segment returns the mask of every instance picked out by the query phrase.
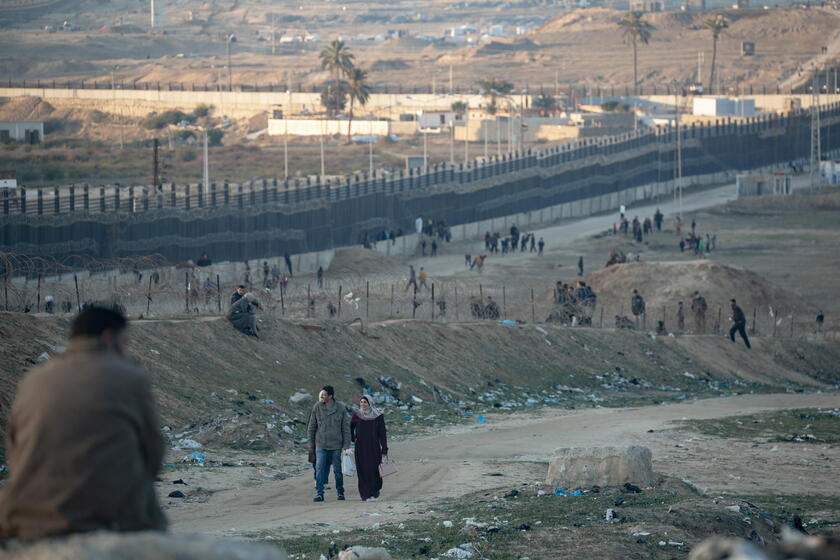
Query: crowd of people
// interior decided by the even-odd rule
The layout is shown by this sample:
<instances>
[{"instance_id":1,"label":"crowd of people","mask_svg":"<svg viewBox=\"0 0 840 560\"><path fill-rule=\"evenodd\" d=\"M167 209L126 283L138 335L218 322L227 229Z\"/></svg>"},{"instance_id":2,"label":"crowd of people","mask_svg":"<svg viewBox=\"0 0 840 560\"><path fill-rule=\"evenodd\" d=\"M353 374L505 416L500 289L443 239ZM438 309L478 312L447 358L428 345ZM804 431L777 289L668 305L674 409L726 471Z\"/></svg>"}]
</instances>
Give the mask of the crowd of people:
<instances>
[{"instance_id":1,"label":"crowd of people","mask_svg":"<svg viewBox=\"0 0 840 560\"><path fill-rule=\"evenodd\" d=\"M545 241L541 236L538 241L536 235L532 232L520 232L519 228L514 224L510 228L508 236L501 236L499 232L494 232L486 231L484 238L485 250L492 254L495 253L505 254L517 252L525 252L536 253L541 257L544 251Z\"/></svg>"}]
</instances>

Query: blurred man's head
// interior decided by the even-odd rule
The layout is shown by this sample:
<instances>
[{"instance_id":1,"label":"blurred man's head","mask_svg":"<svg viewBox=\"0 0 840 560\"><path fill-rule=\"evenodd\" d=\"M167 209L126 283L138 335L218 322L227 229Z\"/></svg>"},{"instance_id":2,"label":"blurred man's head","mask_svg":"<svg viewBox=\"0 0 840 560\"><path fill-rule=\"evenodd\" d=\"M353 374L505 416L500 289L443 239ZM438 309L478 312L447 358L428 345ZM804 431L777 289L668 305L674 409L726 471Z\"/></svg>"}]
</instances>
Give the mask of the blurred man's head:
<instances>
[{"instance_id":1,"label":"blurred man's head","mask_svg":"<svg viewBox=\"0 0 840 560\"><path fill-rule=\"evenodd\" d=\"M240 296L244 296L246 292L246 288L244 285L240 285L236 288L236 291Z\"/></svg>"},{"instance_id":2,"label":"blurred man's head","mask_svg":"<svg viewBox=\"0 0 840 560\"><path fill-rule=\"evenodd\" d=\"M334 388L330 385L325 385L322 389L319 396L322 402L326 404L330 404L334 399Z\"/></svg>"},{"instance_id":3,"label":"blurred man's head","mask_svg":"<svg viewBox=\"0 0 840 560\"><path fill-rule=\"evenodd\" d=\"M122 314L109 308L93 305L86 308L75 317L71 326L71 338L83 337L97 339L108 348L119 354L124 354L127 341L127 335L126 331L127 321Z\"/></svg>"}]
</instances>

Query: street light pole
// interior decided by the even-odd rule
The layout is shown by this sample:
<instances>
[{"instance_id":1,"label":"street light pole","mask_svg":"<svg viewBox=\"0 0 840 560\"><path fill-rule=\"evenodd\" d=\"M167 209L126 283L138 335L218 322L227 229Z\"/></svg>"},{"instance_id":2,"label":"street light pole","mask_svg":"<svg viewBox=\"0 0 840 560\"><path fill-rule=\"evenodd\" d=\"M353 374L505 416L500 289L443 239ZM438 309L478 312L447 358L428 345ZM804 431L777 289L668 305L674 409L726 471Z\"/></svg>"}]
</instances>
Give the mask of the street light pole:
<instances>
[{"instance_id":1,"label":"street light pole","mask_svg":"<svg viewBox=\"0 0 840 560\"><path fill-rule=\"evenodd\" d=\"M227 46L228 68L228 81L229 83L228 90L232 92L232 74L231 51L231 41L234 36L231 33L227 38Z\"/></svg>"},{"instance_id":2,"label":"street light pole","mask_svg":"<svg viewBox=\"0 0 840 560\"><path fill-rule=\"evenodd\" d=\"M675 187L674 194L678 209L678 215L682 219L682 166L681 139L679 123L679 105L680 85L677 81L673 82L675 101L675 124L676 150Z\"/></svg>"}]
</instances>

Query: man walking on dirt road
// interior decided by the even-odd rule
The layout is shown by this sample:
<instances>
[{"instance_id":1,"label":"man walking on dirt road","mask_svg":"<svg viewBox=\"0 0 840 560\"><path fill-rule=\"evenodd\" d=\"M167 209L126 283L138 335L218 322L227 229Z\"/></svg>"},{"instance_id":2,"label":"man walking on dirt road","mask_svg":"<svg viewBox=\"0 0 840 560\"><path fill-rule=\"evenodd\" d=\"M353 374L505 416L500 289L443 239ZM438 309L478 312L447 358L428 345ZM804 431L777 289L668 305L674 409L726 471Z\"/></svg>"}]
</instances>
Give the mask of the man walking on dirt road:
<instances>
[{"instance_id":1,"label":"man walking on dirt road","mask_svg":"<svg viewBox=\"0 0 840 560\"><path fill-rule=\"evenodd\" d=\"M732 312L732 317L733 325L730 330L729 333L730 338L733 343L735 342L735 333L738 332L743 340L747 349L750 349L751 347L746 331L746 318L741 308L737 304L734 298L730 300Z\"/></svg>"},{"instance_id":2,"label":"man walking on dirt road","mask_svg":"<svg viewBox=\"0 0 840 560\"><path fill-rule=\"evenodd\" d=\"M705 298L697 291L695 291L692 299L691 308L693 314L694 314L695 330L694 334L704 334L706 324L705 315L707 308L707 304Z\"/></svg>"},{"instance_id":3,"label":"man walking on dirt road","mask_svg":"<svg viewBox=\"0 0 840 560\"><path fill-rule=\"evenodd\" d=\"M635 318L635 323L636 329L645 328L645 322L644 318L645 312L645 303L644 298L640 295L636 289L634 289L631 299L631 311Z\"/></svg>"},{"instance_id":4,"label":"man walking on dirt road","mask_svg":"<svg viewBox=\"0 0 840 560\"><path fill-rule=\"evenodd\" d=\"M409 275L409 279L404 291L408 291L409 287L413 286L413 287L416 292L418 288L417 283L417 274L415 270L413 265L410 265Z\"/></svg>"},{"instance_id":5,"label":"man walking on dirt road","mask_svg":"<svg viewBox=\"0 0 840 560\"><path fill-rule=\"evenodd\" d=\"M341 455L343 450L349 449L351 441L350 424L345 405L336 401L334 397L334 387L327 385L322 388L320 401L314 405L310 415L308 427L308 436L311 455L314 449L316 461L316 495L313 502L324 502L324 489L331 465L333 470L338 500L345 501L341 460Z\"/></svg>"}]
</instances>

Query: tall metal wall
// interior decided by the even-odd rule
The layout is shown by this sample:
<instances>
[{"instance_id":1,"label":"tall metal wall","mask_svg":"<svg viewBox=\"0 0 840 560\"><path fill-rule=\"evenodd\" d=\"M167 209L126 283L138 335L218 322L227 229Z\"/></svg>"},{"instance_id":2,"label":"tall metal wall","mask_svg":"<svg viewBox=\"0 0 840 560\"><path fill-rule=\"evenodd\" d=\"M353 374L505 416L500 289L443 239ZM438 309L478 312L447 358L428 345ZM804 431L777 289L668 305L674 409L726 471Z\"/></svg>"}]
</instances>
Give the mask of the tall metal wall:
<instances>
[{"instance_id":1,"label":"tall metal wall","mask_svg":"<svg viewBox=\"0 0 840 560\"><path fill-rule=\"evenodd\" d=\"M435 165L425 175L417 170L388 177L354 176L333 184L238 186L184 186L160 192L140 187L106 194L104 188L85 188L83 198L72 188L69 202L59 190L38 194L37 203L19 198L26 193L2 193L0 200L0 251L49 257L71 263L73 254L102 259L161 253L169 261L185 261L206 252L216 261L253 259L274 255L315 251L359 243L362 233L374 234L386 230L412 231L417 216L456 225L525 212L675 178L676 136L674 130L657 130L584 141L570 145L463 165ZM809 112L799 112L788 115L757 118L741 124L724 122L711 126L682 128L683 177L726 171L753 169L809 157ZM823 152L840 146L840 104L823 107Z\"/></svg>"}]
</instances>

